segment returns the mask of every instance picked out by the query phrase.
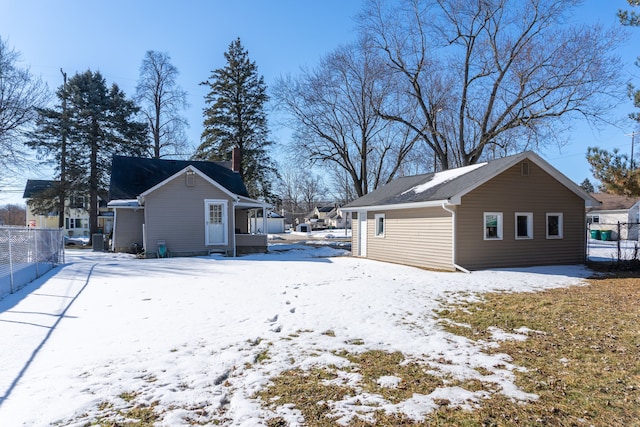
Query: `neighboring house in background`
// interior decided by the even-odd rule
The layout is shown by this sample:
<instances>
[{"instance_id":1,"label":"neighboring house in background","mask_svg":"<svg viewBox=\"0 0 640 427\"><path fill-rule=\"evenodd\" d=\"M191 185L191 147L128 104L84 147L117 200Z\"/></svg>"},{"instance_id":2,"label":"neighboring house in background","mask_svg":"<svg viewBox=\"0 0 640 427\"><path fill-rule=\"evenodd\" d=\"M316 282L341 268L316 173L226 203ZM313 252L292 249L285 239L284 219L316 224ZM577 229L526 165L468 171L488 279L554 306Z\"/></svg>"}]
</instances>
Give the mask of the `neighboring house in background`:
<instances>
[{"instance_id":1,"label":"neighboring house in background","mask_svg":"<svg viewBox=\"0 0 640 427\"><path fill-rule=\"evenodd\" d=\"M347 211L348 212L343 212L341 208L336 206L328 213L325 219L325 224L330 228L351 228L351 213Z\"/></svg>"},{"instance_id":2,"label":"neighboring house in background","mask_svg":"<svg viewBox=\"0 0 640 427\"><path fill-rule=\"evenodd\" d=\"M267 248L267 234L249 234L249 218L257 216L255 211L261 211L263 219L267 204L250 198L238 173L228 166L230 162L187 161L139 158L114 156L112 165L109 206L115 213L112 247L115 251L132 251L139 247L144 248L147 257L155 257L160 246L166 247L170 256L202 255L217 252L233 255L238 253L265 252ZM235 158L231 164L238 164Z\"/></svg>"},{"instance_id":3,"label":"neighboring house in background","mask_svg":"<svg viewBox=\"0 0 640 427\"><path fill-rule=\"evenodd\" d=\"M309 224L314 229L323 229L327 227L326 219L330 213L334 210L334 206L316 206L313 211L308 213L304 218L304 223Z\"/></svg>"},{"instance_id":4,"label":"neighboring house in background","mask_svg":"<svg viewBox=\"0 0 640 427\"><path fill-rule=\"evenodd\" d=\"M88 198L80 196L72 196L65 201L64 222L64 235L70 237L89 236L89 215L87 203ZM26 225L30 227L45 228L58 228L59 224L59 216L57 211L51 212L46 215L35 214L29 204L29 199L34 197L39 193L50 189L59 181L49 180L33 180L29 179L26 184L23 198L27 199L27 204ZM113 223L112 214L106 211L106 204L100 199L98 222L99 232L108 234L111 232Z\"/></svg>"},{"instance_id":5,"label":"neighboring house in background","mask_svg":"<svg viewBox=\"0 0 640 427\"><path fill-rule=\"evenodd\" d=\"M639 240L640 236L639 230L640 216L640 198L623 196L604 193L593 193L590 195L602 203L600 206L594 206L587 210L587 221L591 230L611 230L611 239L634 240ZM618 234L618 223L621 223L620 234Z\"/></svg>"},{"instance_id":6,"label":"neighboring house in background","mask_svg":"<svg viewBox=\"0 0 640 427\"><path fill-rule=\"evenodd\" d=\"M400 178L344 206L342 210L353 212L352 255L433 269L466 271L476 269L584 263L586 253L586 228L585 207L600 203L535 153L527 152L488 162L441 172Z\"/></svg>"}]
</instances>

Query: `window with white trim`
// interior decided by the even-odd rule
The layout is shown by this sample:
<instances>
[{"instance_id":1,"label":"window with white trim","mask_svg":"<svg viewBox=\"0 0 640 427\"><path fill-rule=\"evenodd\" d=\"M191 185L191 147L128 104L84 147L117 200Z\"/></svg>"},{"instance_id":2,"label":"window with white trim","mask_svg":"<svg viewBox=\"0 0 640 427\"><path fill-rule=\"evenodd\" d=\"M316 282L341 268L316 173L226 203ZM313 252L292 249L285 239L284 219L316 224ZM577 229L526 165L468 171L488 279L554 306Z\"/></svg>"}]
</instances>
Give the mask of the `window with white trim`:
<instances>
[{"instance_id":1,"label":"window with white trim","mask_svg":"<svg viewBox=\"0 0 640 427\"><path fill-rule=\"evenodd\" d=\"M375 236L378 237L384 237L385 233L385 214L375 214L374 219L375 217Z\"/></svg>"},{"instance_id":2,"label":"window with white trim","mask_svg":"<svg viewBox=\"0 0 640 427\"><path fill-rule=\"evenodd\" d=\"M79 229L83 228L82 219L78 218L66 218L65 221L66 229Z\"/></svg>"},{"instance_id":3,"label":"window with white trim","mask_svg":"<svg viewBox=\"0 0 640 427\"><path fill-rule=\"evenodd\" d=\"M546 235L547 239L563 239L563 213L546 213Z\"/></svg>"},{"instance_id":4,"label":"window with white trim","mask_svg":"<svg viewBox=\"0 0 640 427\"><path fill-rule=\"evenodd\" d=\"M503 236L503 214L500 212L486 212L483 214L484 222L484 240L502 240Z\"/></svg>"},{"instance_id":5,"label":"window with white trim","mask_svg":"<svg viewBox=\"0 0 640 427\"><path fill-rule=\"evenodd\" d=\"M598 224L600 221L600 215L595 214L593 215L587 215L587 223L590 224Z\"/></svg>"},{"instance_id":6,"label":"window with white trim","mask_svg":"<svg viewBox=\"0 0 640 427\"><path fill-rule=\"evenodd\" d=\"M516 212L515 217L515 240L532 239L533 237L533 213L529 213Z\"/></svg>"}]
</instances>

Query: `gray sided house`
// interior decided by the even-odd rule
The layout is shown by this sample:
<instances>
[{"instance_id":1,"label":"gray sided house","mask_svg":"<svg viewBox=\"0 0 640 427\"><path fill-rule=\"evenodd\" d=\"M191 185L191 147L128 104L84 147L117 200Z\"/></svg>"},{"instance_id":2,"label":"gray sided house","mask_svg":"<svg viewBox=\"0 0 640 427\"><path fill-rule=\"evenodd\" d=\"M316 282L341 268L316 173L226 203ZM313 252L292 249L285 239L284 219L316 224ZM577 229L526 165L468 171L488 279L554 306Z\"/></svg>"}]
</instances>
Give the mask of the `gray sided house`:
<instances>
[{"instance_id":1,"label":"gray sided house","mask_svg":"<svg viewBox=\"0 0 640 427\"><path fill-rule=\"evenodd\" d=\"M447 271L544 265L579 264L585 262L586 242L585 207L599 203L535 153L527 152L484 163L435 173L400 178L346 205L342 210L354 213L352 229L352 253L357 256L427 268Z\"/></svg>"},{"instance_id":2,"label":"gray sided house","mask_svg":"<svg viewBox=\"0 0 640 427\"><path fill-rule=\"evenodd\" d=\"M112 240L112 250L128 253L138 247L143 248L147 257L155 257L159 247L164 245L170 256L183 256L222 253L229 255L256 252L265 252L267 248L267 234L250 234L249 219L257 217L257 212L261 211L263 219L267 204L250 198L239 174L228 167L229 162L188 161L138 158L114 156L111 175L109 208L114 210L114 224Z\"/></svg>"}]
</instances>

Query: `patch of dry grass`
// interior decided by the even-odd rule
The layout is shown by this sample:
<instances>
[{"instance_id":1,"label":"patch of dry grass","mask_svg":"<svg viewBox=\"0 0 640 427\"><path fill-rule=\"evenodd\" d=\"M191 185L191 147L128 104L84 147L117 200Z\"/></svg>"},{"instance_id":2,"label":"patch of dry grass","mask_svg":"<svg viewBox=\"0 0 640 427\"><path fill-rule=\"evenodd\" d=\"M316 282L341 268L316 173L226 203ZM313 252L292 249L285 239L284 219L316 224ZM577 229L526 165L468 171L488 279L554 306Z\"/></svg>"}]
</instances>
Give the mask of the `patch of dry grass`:
<instances>
[{"instance_id":1,"label":"patch of dry grass","mask_svg":"<svg viewBox=\"0 0 640 427\"><path fill-rule=\"evenodd\" d=\"M327 380L333 380L337 378L336 374L327 369L314 368L308 371L295 369L284 372L274 380L272 385L259 393L259 397L270 406L280 405L286 403L292 404L301 411L308 425L319 426L336 426L334 419L330 418L331 410L329 403L333 401L342 400L345 396L353 394L353 389L347 386L327 383ZM269 420L268 425L286 425L281 423L282 419Z\"/></svg>"},{"instance_id":2,"label":"patch of dry grass","mask_svg":"<svg viewBox=\"0 0 640 427\"><path fill-rule=\"evenodd\" d=\"M115 409L112 403L104 402L98 407L102 413L96 420L85 424L88 426L113 427L154 427L156 422L160 421L161 415L155 410L159 402L154 402L149 405L145 404L139 404L133 405L125 409ZM136 392L127 392L117 396L129 404L140 394Z\"/></svg>"},{"instance_id":3,"label":"patch of dry grass","mask_svg":"<svg viewBox=\"0 0 640 427\"><path fill-rule=\"evenodd\" d=\"M593 279L588 286L559 289L536 293L485 294L482 302L455 306L441 312L441 317L454 323L443 322L443 326L451 332L476 340L490 340L492 327L509 332L524 327L532 331L526 341L505 341L486 351L510 354L515 365L527 368L524 372L515 372L517 385L526 392L538 394L539 400L530 403L515 402L498 393L480 403L477 409L468 411L444 404L423 422L418 423L401 415L375 411L373 423L353 418L349 425L353 427L378 426L610 426L640 426L640 279L627 273L626 277ZM341 370L362 375L356 390L354 385L336 385L337 368L317 368L310 371L293 370L285 372L258 395L268 407L290 404L301 411L308 426L337 426L328 403L363 391L381 396L393 403L406 399L416 393L426 395L442 384L442 379L431 375L419 364L405 361L403 354L370 351L361 354L339 353L352 363ZM403 379L397 388L382 388L376 380L384 375L392 375ZM495 384L476 383L462 385L469 390L495 390ZM282 418L270 420L273 426L287 426Z\"/></svg>"},{"instance_id":4,"label":"patch of dry grass","mask_svg":"<svg viewBox=\"0 0 640 427\"><path fill-rule=\"evenodd\" d=\"M526 341L505 341L491 351L509 354L515 364L527 368L528 372L516 372L518 386L525 391L539 395L539 400L525 405L512 403L498 395L482 403L479 410L466 414L444 409L435 414L436 420L445 420L455 425L469 421L484 425L548 425L639 426L640 420L640 279L628 276L619 278L592 279L589 286L553 290L532 294L486 294L484 302L460 307L450 311L445 317L456 322L468 324L470 328L446 326L449 330L473 339L488 339L490 326L497 327L509 332L523 326L539 332L531 333Z\"/></svg>"}]
</instances>

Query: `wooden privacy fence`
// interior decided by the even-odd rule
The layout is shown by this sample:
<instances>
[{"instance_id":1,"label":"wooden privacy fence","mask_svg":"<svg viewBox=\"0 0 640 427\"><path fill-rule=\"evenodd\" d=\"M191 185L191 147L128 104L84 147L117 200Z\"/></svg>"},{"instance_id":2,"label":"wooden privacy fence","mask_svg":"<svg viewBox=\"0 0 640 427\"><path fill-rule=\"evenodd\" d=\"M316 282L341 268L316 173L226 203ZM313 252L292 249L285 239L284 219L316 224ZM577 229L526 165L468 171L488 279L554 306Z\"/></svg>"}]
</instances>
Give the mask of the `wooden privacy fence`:
<instances>
[{"instance_id":1,"label":"wooden privacy fence","mask_svg":"<svg viewBox=\"0 0 640 427\"><path fill-rule=\"evenodd\" d=\"M63 229L40 229L32 228L0 227L0 298L9 293L13 293L25 285L49 271L55 266L64 262Z\"/></svg>"}]
</instances>

